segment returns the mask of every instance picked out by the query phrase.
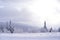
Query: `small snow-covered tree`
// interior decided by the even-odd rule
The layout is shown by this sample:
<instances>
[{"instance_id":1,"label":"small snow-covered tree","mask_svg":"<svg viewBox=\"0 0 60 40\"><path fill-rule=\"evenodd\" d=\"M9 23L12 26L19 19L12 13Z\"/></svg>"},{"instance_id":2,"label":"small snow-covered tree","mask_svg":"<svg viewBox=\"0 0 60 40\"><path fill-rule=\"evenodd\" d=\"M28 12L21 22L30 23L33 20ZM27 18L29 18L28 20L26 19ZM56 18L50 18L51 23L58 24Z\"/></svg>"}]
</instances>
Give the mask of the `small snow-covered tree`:
<instances>
[{"instance_id":1,"label":"small snow-covered tree","mask_svg":"<svg viewBox=\"0 0 60 40\"><path fill-rule=\"evenodd\" d=\"M52 26L49 31L50 32L52 32Z\"/></svg>"},{"instance_id":2,"label":"small snow-covered tree","mask_svg":"<svg viewBox=\"0 0 60 40\"><path fill-rule=\"evenodd\" d=\"M58 32L60 32L60 28L59 27Z\"/></svg>"},{"instance_id":3,"label":"small snow-covered tree","mask_svg":"<svg viewBox=\"0 0 60 40\"><path fill-rule=\"evenodd\" d=\"M1 24L0 28L1 32L4 32L4 28Z\"/></svg>"}]
</instances>

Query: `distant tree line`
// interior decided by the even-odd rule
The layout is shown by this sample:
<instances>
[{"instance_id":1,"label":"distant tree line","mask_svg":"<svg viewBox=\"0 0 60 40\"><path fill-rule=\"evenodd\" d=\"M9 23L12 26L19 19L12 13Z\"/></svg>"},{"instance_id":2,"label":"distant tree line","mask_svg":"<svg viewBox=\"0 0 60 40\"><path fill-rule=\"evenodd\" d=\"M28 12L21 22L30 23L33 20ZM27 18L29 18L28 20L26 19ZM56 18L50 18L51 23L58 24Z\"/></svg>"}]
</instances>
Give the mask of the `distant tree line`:
<instances>
[{"instance_id":1,"label":"distant tree line","mask_svg":"<svg viewBox=\"0 0 60 40\"><path fill-rule=\"evenodd\" d=\"M45 24L43 28L42 30L42 28L38 30L34 29L29 29L31 28L27 29L28 28L24 29L26 28L21 29L20 27L21 30L19 31L23 31L23 33L27 32L28 33L35 33L46 32L60 32L60 28L57 29L59 30L53 30L52 26L50 29L47 29L46 25L46 21L44 24ZM4 33L5 32L4 28L5 29L11 33L14 33L15 30L18 31L15 29L14 28L11 21L10 21L6 23L6 27L3 27L3 23L1 26L0 24L0 32Z\"/></svg>"}]
</instances>

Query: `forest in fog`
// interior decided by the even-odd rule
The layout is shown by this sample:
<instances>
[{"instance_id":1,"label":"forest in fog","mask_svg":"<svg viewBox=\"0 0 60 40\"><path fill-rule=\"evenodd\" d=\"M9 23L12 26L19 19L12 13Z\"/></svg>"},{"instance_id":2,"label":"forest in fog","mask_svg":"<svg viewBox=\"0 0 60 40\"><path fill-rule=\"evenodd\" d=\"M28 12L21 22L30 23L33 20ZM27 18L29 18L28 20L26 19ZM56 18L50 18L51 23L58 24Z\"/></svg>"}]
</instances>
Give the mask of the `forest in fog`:
<instances>
[{"instance_id":1,"label":"forest in fog","mask_svg":"<svg viewBox=\"0 0 60 40\"><path fill-rule=\"evenodd\" d=\"M44 32L42 33L49 32L60 32L60 28L58 28L58 30L53 29L52 27L48 29L46 25L46 21L44 21L44 27L38 28L40 27L34 27L30 25L23 24L19 23L21 24L14 23L11 21L7 22L3 23L5 22L0 22L0 33L40 33Z\"/></svg>"}]
</instances>

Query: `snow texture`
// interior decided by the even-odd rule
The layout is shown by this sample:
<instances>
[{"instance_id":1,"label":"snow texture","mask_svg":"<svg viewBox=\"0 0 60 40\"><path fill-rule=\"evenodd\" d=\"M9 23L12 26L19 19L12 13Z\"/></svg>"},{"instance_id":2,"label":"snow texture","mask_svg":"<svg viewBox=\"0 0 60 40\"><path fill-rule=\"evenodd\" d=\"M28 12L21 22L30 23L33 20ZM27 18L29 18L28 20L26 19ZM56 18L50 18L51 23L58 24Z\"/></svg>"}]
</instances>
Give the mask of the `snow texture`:
<instances>
[{"instance_id":1,"label":"snow texture","mask_svg":"<svg viewBox=\"0 0 60 40\"><path fill-rule=\"evenodd\" d=\"M6 34L8 33L1 33L0 36L0 40L60 40L60 33L25 33L21 34L20 32L20 34L16 33L10 34L12 33Z\"/></svg>"}]
</instances>

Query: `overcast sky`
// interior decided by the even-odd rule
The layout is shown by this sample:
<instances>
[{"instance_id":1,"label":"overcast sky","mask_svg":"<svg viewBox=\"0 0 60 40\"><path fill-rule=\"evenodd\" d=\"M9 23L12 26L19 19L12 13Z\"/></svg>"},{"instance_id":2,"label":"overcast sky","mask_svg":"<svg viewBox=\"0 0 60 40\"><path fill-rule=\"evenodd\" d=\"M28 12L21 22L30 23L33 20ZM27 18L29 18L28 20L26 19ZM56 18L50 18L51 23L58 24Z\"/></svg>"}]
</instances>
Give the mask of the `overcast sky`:
<instances>
[{"instance_id":1,"label":"overcast sky","mask_svg":"<svg viewBox=\"0 0 60 40\"><path fill-rule=\"evenodd\" d=\"M20 21L21 22L28 22L30 19L31 14L26 7L29 3L31 0L0 0L0 21L6 21L10 20L18 22Z\"/></svg>"},{"instance_id":2,"label":"overcast sky","mask_svg":"<svg viewBox=\"0 0 60 40\"><path fill-rule=\"evenodd\" d=\"M0 0L0 21L3 21L1 22L6 21L7 21L11 20L18 23L24 23L33 25L40 26L41 25L42 27L45 20L47 22L47 26L56 26L60 25L60 0Z\"/></svg>"}]
</instances>

